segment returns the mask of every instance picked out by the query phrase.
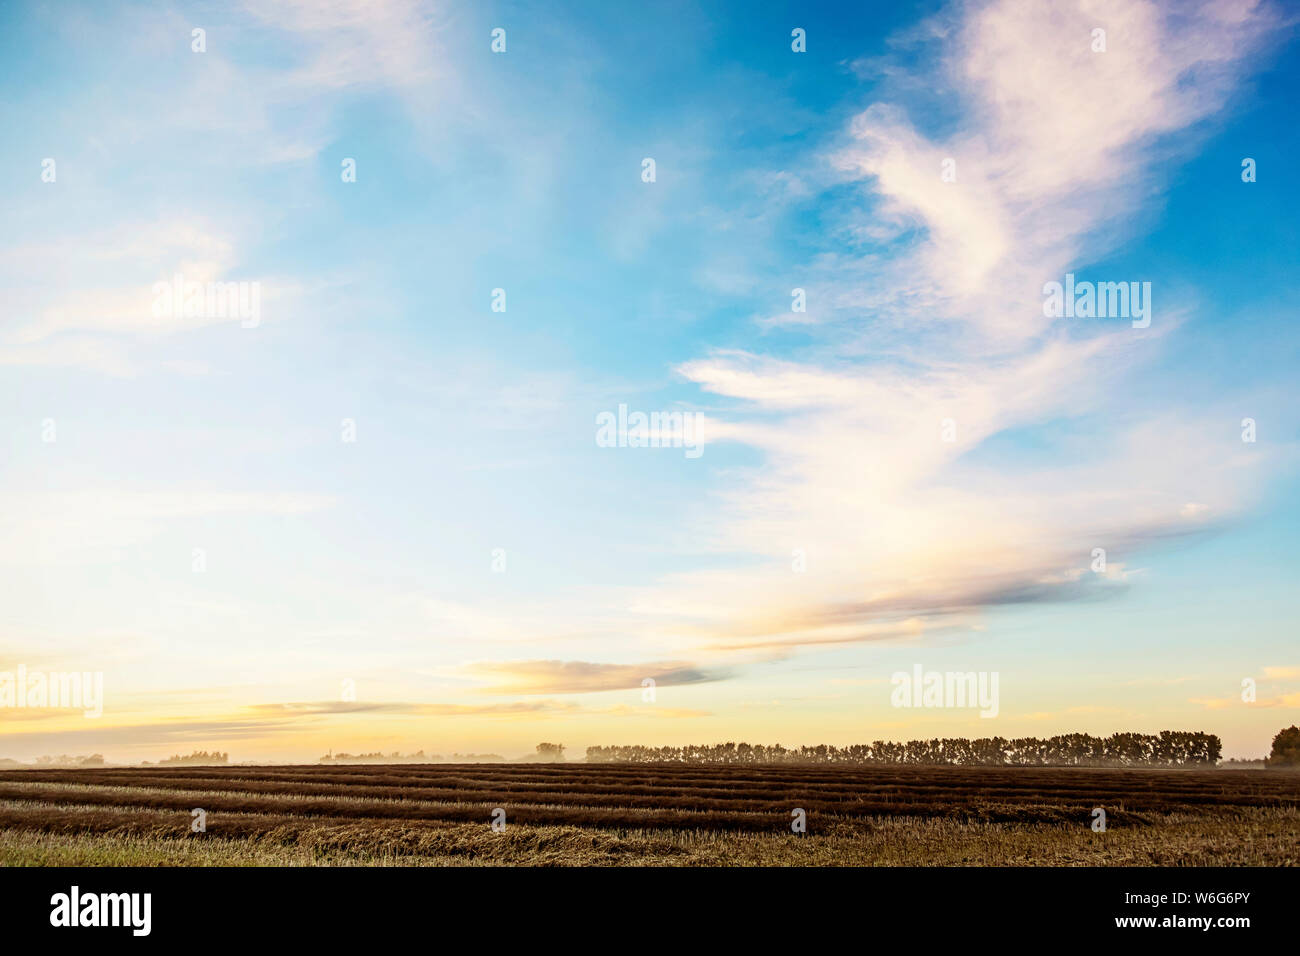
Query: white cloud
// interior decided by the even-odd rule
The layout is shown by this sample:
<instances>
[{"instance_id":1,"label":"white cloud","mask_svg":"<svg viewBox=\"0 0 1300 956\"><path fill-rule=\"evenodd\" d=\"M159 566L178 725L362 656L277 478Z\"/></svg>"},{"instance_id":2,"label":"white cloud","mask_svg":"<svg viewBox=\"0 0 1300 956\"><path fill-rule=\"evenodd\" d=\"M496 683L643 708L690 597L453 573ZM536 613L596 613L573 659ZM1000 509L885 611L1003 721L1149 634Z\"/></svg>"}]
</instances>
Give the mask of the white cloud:
<instances>
[{"instance_id":1,"label":"white cloud","mask_svg":"<svg viewBox=\"0 0 1300 956\"><path fill-rule=\"evenodd\" d=\"M871 331L842 330L840 360L783 361L732 351L685 363L680 371L706 390L742 404L712 431L762 450L766 465L724 491L711 529L716 550L761 556L760 566L681 575L643 593L634 606L673 620L680 643L705 640L710 647L765 647L916 636L937 628L970 628L984 606L1081 599L1130 586L1132 551L1154 540L1189 533L1249 502L1259 461L1222 438L1233 412L1126 407L1115 400L1125 376L1176 326L1167 311L1153 330L1054 327L1042 314L1041 288L1089 251L1108 248L1155 182L1154 145L1162 134L1184 130L1220 109L1249 65L1243 58L1273 22L1267 10L1238 3L1165 10L1143 2L998 2L956 7L959 18L932 33L945 38L945 62L971 121L947 140L929 139L889 104L872 106L852 122L852 144L833 157L840 168L867 179L889 217L923 230L900 257L866 263L877 290L862 294L853 286L856 265L838 258L844 274L827 269L827 293L844 303L871 302L862 318L888 316L910 333L905 363L855 362L846 356L873 351ZM1039 456L1028 463L986 446L998 434L1105 411L1107 442L1089 441L1058 425L1059 462ZM1108 52L1091 52L1091 29L1100 24L1108 30ZM1107 574L1089 569L1095 546L1111 555ZM941 160L957 158L958 182L941 181ZM807 571L792 571L794 550L805 551Z\"/></svg>"},{"instance_id":2,"label":"white cloud","mask_svg":"<svg viewBox=\"0 0 1300 956\"><path fill-rule=\"evenodd\" d=\"M1236 88L1250 54L1277 21L1264 4L1217 2L1168 7L1131 0L1061 0L1033 4L1001 0L955 8L965 15L948 29L947 78L962 101L965 125L944 139L931 139L916 129L901 110L889 104L873 105L853 121L850 144L835 156L836 165L853 176L869 177L883 204L883 215L925 229L927 239L905 263L891 263L893 288L906 290L895 303L911 323L950 318L977 325L988 346L1015 344L1041 333L1049 322L1040 311L1040 287L1115 239L1116 231L1149 201L1154 184L1152 163L1163 134L1184 131L1220 110ZM1091 31L1100 25L1108 32L1106 53L1092 52ZM956 160L956 183L941 180L941 161Z\"/></svg>"}]
</instances>

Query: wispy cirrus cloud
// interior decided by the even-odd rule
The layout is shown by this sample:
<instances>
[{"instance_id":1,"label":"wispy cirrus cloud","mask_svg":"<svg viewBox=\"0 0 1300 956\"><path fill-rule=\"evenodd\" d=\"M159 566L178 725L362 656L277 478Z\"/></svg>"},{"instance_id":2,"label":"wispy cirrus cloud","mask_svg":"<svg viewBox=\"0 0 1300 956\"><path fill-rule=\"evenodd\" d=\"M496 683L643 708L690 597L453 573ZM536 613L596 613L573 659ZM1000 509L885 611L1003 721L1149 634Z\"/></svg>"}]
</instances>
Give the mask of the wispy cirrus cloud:
<instances>
[{"instance_id":1,"label":"wispy cirrus cloud","mask_svg":"<svg viewBox=\"0 0 1300 956\"><path fill-rule=\"evenodd\" d=\"M246 0L244 6L259 22L283 32L299 50L300 61L283 81L286 88L310 92L351 87L378 87L405 90L421 89L451 79L439 56L431 55L431 43L438 35L439 7L410 0L329 0L321 2Z\"/></svg>"},{"instance_id":2,"label":"wispy cirrus cloud","mask_svg":"<svg viewBox=\"0 0 1300 956\"><path fill-rule=\"evenodd\" d=\"M1287 666L1266 666L1261 669L1262 676L1259 687L1255 689L1256 698L1247 702L1241 695L1209 698L1192 698L1189 702L1211 710L1224 710L1244 707L1274 709L1287 709L1300 708L1300 693L1284 683L1300 679L1300 668Z\"/></svg>"},{"instance_id":3,"label":"wispy cirrus cloud","mask_svg":"<svg viewBox=\"0 0 1300 956\"><path fill-rule=\"evenodd\" d=\"M1246 704L1238 697L1208 698L1190 698L1189 702L1203 707L1208 710L1224 710L1235 709L1244 707L1274 709L1300 709L1300 693L1290 693L1267 697L1263 697Z\"/></svg>"},{"instance_id":4,"label":"wispy cirrus cloud","mask_svg":"<svg viewBox=\"0 0 1300 956\"><path fill-rule=\"evenodd\" d=\"M1300 667L1274 666L1266 666L1263 669L1264 676L1268 679L1273 680L1300 679Z\"/></svg>"},{"instance_id":5,"label":"wispy cirrus cloud","mask_svg":"<svg viewBox=\"0 0 1300 956\"><path fill-rule=\"evenodd\" d=\"M518 660L513 661L480 661L464 666L463 672L474 677L495 682L478 690L488 694L525 694L590 693L615 690L639 690L646 679L652 680L657 687L706 683L725 679L732 674L725 668L705 669L683 661L663 661L634 664L618 664L557 660Z\"/></svg>"},{"instance_id":6,"label":"wispy cirrus cloud","mask_svg":"<svg viewBox=\"0 0 1300 956\"><path fill-rule=\"evenodd\" d=\"M867 305L915 334L936 323L969 350L994 351L1024 345L1048 329L1039 294L1043 283L1114 248L1149 216L1164 161L1190 146L1199 124L1223 110L1253 68L1250 59L1281 21L1275 7L1255 0L1212 0L1173 7L1144 0L1054 0L1042 3L997 0L986 3L957 3L936 17L925 39L938 45L937 84L962 104L961 122L947 135L926 134L895 103L876 103L857 116L832 162L852 180L867 179L878 202L873 215L920 240L878 263L867 261L872 290L852 286L831 291L852 307ZM1093 50L1095 29L1106 32L1105 52ZM939 173L951 161L956 181L946 182ZM1183 145L1172 145L1168 136L1178 131Z\"/></svg>"},{"instance_id":7,"label":"wispy cirrus cloud","mask_svg":"<svg viewBox=\"0 0 1300 956\"><path fill-rule=\"evenodd\" d=\"M128 65L117 78L117 94L109 105L75 97L64 104L70 114L82 112L89 147L67 145L57 158L64 174L15 208L14 221L25 223L25 240L0 250L0 282L6 293L0 308L0 366L87 368L115 378L131 378L152 367L201 373L201 363L178 364L145 351L160 338L242 319L238 316L155 314L155 286L180 274L187 283L256 282L260 304L258 324L301 315L313 294L328 293L344 281L338 269L328 278L250 266L272 217L263 203L218 198L184 185L179 197L163 183L148 200L121 200L130 190L93 193L95 178L128 179L140 168L187 171L194 181L228 176L233 169L297 166L306 172L338 134L339 113L355 96L381 92L403 97L413 116L426 119L434 106L449 102L454 75L436 51L443 38L437 10L411 0L250 3L208 20L202 55L190 51L191 18L172 11L78 11L60 28L73 48L87 35L120 32L124 60L153 65L147 72ZM63 195L93 197L96 228L63 229ZM272 62L249 61L246 51L270 40L279 46Z\"/></svg>"},{"instance_id":8,"label":"wispy cirrus cloud","mask_svg":"<svg viewBox=\"0 0 1300 956\"><path fill-rule=\"evenodd\" d=\"M720 495L711 540L718 551L760 556L758 565L678 575L645 592L636 605L673 620L680 637L720 652L892 639L974 624L982 608L1103 597L1131 584L1134 552L1153 543L1212 530L1250 503L1263 458L1237 440L1230 406L1124 408L1114 398L1176 324L1172 302L1149 330L1114 322L1066 323L1043 316L1042 285L1118 246L1149 210L1174 131L1186 136L1218 113L1239 88L1277 15L1264 3L1202 3L1175 10L1139 0L1031 4L998 0L951 6L918 35L936 46L944 84L962 102L960 125L941 136L925 131L897 104L876 104L859 114L829 160L851 180L861 182L891 230L886 243L863 255L851 249L828 251L814 267L830 307L808 358L782 359L738 351L716 353L681 365L682 376L730 404L710 419L711 438L744 443L762 452L765 465ZM1032 431L1053 453L1017 459L1013 437ZM1092 30L1107 29L1107 52L1092 52ZM956 160L956 182L940 176L948 158ZM1089 433L1089 421L1106 423L1104 442ZM1110 552L1104 572L1094 565L1098 546Z\"/></svg>"},{"instance_id":9,"label":"wispy cirrus cloud","mask_svg":"<svg viewBox=\"0 0 1300 956\"><path fill-rule=\"evenodd\" d=\"M295 702L251 705L246 709L255 715L305 718L341 715L364 714L443 717L470 716L494 716L501 717L524 716L575 711L579 706L568 702L544 700L487 704L430 703L374 701L370 702L347 702L339 701Z\"/></svg>"}]
</instances>

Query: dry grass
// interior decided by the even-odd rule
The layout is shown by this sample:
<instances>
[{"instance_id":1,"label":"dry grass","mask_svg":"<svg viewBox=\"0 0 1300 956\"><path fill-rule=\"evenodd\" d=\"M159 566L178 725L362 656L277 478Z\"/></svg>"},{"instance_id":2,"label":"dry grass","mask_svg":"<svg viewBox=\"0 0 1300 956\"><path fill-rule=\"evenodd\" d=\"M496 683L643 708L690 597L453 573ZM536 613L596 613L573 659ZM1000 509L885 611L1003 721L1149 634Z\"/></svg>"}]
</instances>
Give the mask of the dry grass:
<instances>
[{"instance_id":1,"label":"dry grass","mask_svg":"<svg viewBox=\"0 0 1300 956\"><path fill-rule=\"evenodd\" d=\"M8 865L643 865L1296 865L1300 860L1300 778L1287 774L1025 768L789 768L479 766L195 768L173 770L20 771L0 773L0 863ZM789 831L792 807L807 810L809 833L800 837ZM1092 807L1106 807L1109 830L1096 834L1090 829ZM207 810L207 833L190 833L191 808ZM489 828L491 810L504 806L509 824L501 834Z\"/></svg>"}]
</instances>

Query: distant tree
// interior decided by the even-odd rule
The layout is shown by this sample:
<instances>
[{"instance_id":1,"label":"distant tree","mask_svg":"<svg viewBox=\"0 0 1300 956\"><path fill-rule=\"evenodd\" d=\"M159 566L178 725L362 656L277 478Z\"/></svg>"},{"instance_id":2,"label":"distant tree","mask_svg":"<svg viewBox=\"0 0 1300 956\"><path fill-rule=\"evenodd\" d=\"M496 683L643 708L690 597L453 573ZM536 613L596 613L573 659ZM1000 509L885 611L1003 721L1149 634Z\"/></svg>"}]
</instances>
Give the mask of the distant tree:
<instances>
[{"instance_id":1,"label":"distant tree","mask_svg":"<svg viewBox=\"0 0 1300 956\"><path fill-rule=\"evenodd\" d=\"M537 760L549 762L559 762L564 761L564 745L546 742L536 745Z\"/></svg>"},{"instance_id":2,"label":"distant tree","mask_svg":"<svg viewBox=\"0 0 1300 956\"><path fill-rule=\"evenodd\" d=\"M1278 732L1272 742L1272 750L1265 763L1271 767L1293 767L1300 766L1300 727L1294 725Z\"/></svg>"}]
</instances>

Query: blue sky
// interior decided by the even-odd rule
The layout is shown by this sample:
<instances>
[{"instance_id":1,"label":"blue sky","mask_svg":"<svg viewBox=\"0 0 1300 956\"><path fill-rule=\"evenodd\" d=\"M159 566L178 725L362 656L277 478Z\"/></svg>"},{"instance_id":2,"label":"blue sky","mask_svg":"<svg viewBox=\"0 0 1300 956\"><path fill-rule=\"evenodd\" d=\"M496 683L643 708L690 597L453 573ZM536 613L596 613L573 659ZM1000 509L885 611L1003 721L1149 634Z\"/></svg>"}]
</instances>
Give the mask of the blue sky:
<instances>
[{"instance_id":1,"label":"blue sky","mask_svg":"<svg viewBox=\"0 0 1300 956\"><path fill-rule=\"evenodd\" d=\"M743 739L791 744L932 736L1203 729L1223 735L1228 756L1256 756L1300 708L1294 608L1296 329L1295 34L1286 10L1272 4L1002 3L659 6L630 14L603 4L468 4L7 5L0 15L6 189L0 194L0 377L6 597L0 619L0 666L104 672L105 714L95 722L59 711L1 711L0 757L93 751L124 760L213 747L240 759L313 759L326 749L526 752L541 738L585 745ZM1001 673L1001 714L891 708L889 676L914 666ZM1151 282L1153 320L1045 318L1041 287L1071 272L1082 280ZM701 414L706 450L598 447L595 418L619 408ZM257 282L259 319L153 316L154 286L180 272L191 282ZM1242 679L1258 680L1257 701L1240 701Z\"/></svg>"}]
</instances>

